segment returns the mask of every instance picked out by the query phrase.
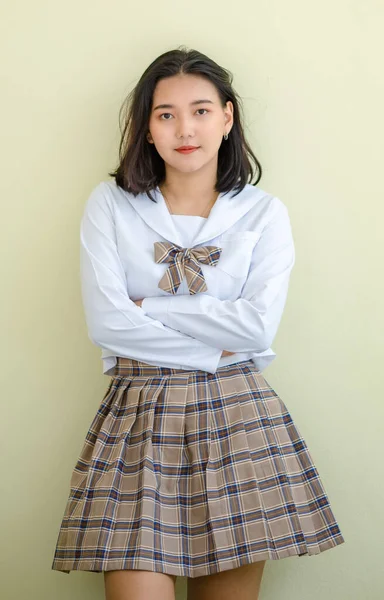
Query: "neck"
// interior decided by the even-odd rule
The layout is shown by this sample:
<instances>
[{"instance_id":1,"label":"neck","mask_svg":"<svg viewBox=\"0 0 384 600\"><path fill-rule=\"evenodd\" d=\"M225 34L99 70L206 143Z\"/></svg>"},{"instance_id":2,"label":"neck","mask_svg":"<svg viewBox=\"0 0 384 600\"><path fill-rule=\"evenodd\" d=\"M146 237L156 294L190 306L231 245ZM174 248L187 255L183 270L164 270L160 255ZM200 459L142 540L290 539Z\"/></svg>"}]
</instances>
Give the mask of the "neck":
<instances>
[{"instance_id":1,"label":"neck","mask_svg":"<svg viewBox=\"0 0 384 600\"><path fill-rule=\"evenodd\" d=\"M161 190L171 202L174 207L192 209L193 207L200 208L211 200L214 202L219 194L215 190L215 186L217 178L217 160L208 164L205 168L198 171L199 172L183 173L173 169L167 165L165 178L159 186Z\"/></svg>"}]
</instances>

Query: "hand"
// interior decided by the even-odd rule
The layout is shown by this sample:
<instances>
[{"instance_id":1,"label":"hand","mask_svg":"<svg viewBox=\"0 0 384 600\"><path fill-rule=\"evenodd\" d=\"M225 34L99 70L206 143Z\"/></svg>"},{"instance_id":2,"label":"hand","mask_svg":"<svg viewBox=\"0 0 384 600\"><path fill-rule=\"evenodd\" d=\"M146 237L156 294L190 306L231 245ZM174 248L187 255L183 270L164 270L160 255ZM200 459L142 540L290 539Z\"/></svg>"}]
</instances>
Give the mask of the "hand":
<instances>
[{"instance_id":1,"label":"hand","mask_svg":"<svg viewBox=\"0 0 384 600\"><path fill-rule=\"evenodd\" d=\"M142 300L137 300L133 302L138 306L141 307L142 303L144 299L140 299Z\"/></svg>"}]
</instances>

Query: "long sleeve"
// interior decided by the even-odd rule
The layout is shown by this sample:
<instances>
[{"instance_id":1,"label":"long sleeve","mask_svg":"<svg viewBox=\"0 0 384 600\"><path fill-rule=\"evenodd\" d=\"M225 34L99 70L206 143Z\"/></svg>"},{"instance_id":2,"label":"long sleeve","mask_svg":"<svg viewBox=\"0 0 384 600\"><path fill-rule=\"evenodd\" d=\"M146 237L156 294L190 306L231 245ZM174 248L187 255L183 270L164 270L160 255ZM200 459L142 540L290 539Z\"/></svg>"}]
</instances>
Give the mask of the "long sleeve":
<instances>
[{"instance_id":1,"label":"long sleeve","mask_svg":"<svg viewBox=\"0 0 384 600\"><path fill-rule=\"evenodd\" d=\"M113 211L107 194L103 194L101 186L97 186L92 192L86 204L80 228L80 272L82 297L89 339L96 345L114 352L116 356L127 357L140 361L160 364L172 368L179 368L181 363L185 368L199 369L214 373L221 358L221 350L178 331L171 329L161 322L146 315L128 296L126 276L117 249Z\"/></svg>"},{"instance_id":2,"label":"long sleeve","mask_svg":"<svg viewBox=\"0 0 384 600\"><path fill-rule=\"evenodd\" d=\"M270 348L278 328L286 301L288 290L290 273L295 261L295 252L289 216L286 206L277 197L277 210L262 232L261 236L254 249L248 275L240 296L236 301L220 300L205 293L193 295L176 295L163 297L146 298L141 306L145 313L174 329L192 336L208 344L214 342L219 348L234 352L262 352Z\"/></svg>"}]
</instances>

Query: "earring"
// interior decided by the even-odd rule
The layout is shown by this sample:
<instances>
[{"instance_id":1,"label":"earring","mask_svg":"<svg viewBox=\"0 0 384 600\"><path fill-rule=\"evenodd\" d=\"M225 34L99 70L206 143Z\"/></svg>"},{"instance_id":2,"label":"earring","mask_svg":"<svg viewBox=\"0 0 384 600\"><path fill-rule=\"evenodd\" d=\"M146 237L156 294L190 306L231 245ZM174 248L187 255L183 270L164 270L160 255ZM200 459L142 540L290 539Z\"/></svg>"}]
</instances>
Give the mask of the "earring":
<instances>
[{"instance_id":1,"label":"earring","mask_svg":"<svg viewBox=\"0 0 384 600\"><path fill-rule=\"evenodd\" d=\"M223 138L224 136L224 140L227 140L228 138L228 134L226 134L228 133L224 134Z\"/></svg>"}]
</instances>

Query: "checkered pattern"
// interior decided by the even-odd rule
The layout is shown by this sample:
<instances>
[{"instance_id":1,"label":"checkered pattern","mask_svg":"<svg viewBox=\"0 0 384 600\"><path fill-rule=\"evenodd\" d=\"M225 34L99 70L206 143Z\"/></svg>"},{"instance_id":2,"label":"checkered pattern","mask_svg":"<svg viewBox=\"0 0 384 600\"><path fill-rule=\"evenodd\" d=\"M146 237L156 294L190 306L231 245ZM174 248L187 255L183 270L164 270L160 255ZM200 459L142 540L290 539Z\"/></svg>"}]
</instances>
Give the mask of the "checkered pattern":
<instances>
[{"instance_id":1,"label":"checkered pattern","mask_svg":"<svg viewBox=\"0 0 384 600\"><path fill-rule=\"evenodd\" d=\"M152 366L129 359L118 359L116 370L87 434L82 451L72 474L68 501L58 537L52 569L68 573L72 570L101 571L129 569L141 569L191 577L206 575L264 559L279 559L295 555L314 555L343 543L344 541L308 449L283 402L250 360L220 367L214 375L204 371L190 371Z\"/></svg>"},{"instance_id":2,"label":"checkered pattern","mask_svg":"<svg viewBox=\"0 0 384 600\"><path fill-rule=\"evenodd\" d=\"M160 281L158 287L173 294L176 294L185 274L189 290L189 294L191 295L201 292L207 291L207 286L199 262L207 265L214 266L218 263L222 250L221 248L214 246L207 246L189 249L190 248L182 248L174 244L166 242L154 242L155 263L170 263L169 267Z\"/></svg>"}]
</instances>

